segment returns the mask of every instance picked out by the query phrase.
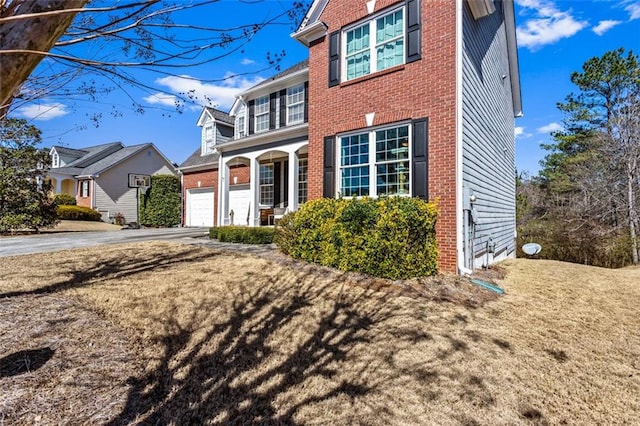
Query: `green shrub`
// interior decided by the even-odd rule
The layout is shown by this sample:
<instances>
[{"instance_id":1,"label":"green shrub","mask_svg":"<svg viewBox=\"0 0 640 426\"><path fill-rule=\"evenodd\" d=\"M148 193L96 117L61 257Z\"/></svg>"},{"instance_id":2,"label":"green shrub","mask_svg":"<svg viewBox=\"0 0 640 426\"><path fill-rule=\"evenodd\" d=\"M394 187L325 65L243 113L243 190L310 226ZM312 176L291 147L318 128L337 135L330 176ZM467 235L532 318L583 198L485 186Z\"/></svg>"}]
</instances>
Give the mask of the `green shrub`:
<instances>
[{"instance_id":1,"label":"green shrub","mask_svg":"<svg viewBox=\"0 0 640 426\"><path fill-rule=\"evenodd\" d=\"M275 230L273 228L257 227L233 226L225 226L223 227L212 227L209 231L209 237L212 239L217 239L221 242L225 242L249 244L269 244L273 242Z\"/></svg>"},{"instance_id":2,"label":"green shrub","mask_svg":"<svg viewBox=\"0 0 640 426\"><path fill-rule=\"evenodd\" d=\"M66 205L76 205L77 203L76 198L70 194L62 193L63 194L59 194L55 195L55 202L57 206Z\"/></svg>"},{"instance_id":3,"label":"green shrub","mask_svg":"<svg viewBox=\"0 0 640 426\"><path fill-rule=\"evenodd\" d=\"M276 227L275 242L283 252L295 258L348 271L362 272L375 276L396 279L437 274L437 261L438 253L435 232L437 216L437 205L416 198L392 197L376 199L320 199L307 202L297 211L284 216Z\"/></svg>"},{"instance_id":4,"label":"green shrub","mask_svg":"<svg viewBox=\"0 0 640 426\"><path fill-rule=\"evenodd\" d=\"M139 221L142 226L163 227L174 226L180 224L181 216L181 203L180 180L178 177L171 175L151 175L151 186L147 192L140 196L140 202Z\"/></svg>"},{"instance_id":5,"label":"green shrub","mask_svg":"<svg viewBox=\"0 0 640 426\"><path fill-rule=\"evenodd\" d=\"M97 211L87 207L79 206L66 205L62 205L57 207L57 214L59 219L64 220L92 221L101 221L101 214Z\"/></svg>"}]
</instances>

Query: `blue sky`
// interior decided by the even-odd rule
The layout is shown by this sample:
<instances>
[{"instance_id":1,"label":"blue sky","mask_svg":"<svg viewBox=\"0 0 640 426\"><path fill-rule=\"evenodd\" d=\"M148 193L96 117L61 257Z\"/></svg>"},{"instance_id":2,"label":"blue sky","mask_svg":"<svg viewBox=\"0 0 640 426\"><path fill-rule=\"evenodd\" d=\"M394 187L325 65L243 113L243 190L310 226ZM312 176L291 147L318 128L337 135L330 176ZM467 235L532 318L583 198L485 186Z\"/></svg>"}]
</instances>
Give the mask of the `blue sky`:
<instances>
[{"instance_id":1,"label":"blue sky","mask_svg":"<svg viewBox=\"0 0 640 426\"><path fill-rule=\"evenodd\" d=\"M534 175L539 169L539 162L545 155L539 144L551 142L550 132L562 129L562 116L556 107L574 88L569 79L571 72L578 71L587 59L621 47L640 53L640 0L516 0L520 70L524 115L515 123L517 170ZM119 140L126 145L153 142L172 162L181 163L199 146L200 130L195 124L202 108L197 104L189 106L180 114L173 107L174 99L166 94L129 89L129 95L147 107L142 115L131 111L131 102L123 92L115 91L96 102L59 99L44 99L19 107L13 115L28 118L43 131L44 146L61 145L76 148ZM287 52L281 64L284 69L306 58L306 48L288 36L292 31L291 25L276 25L261 32L241 51L209 64L179 71L190 79L137 72L136 77L166 91L183 92L194 88L200 99L207 95L219 109L229 109L236 93L275 73L273 69L261 72L267 65L267 52ZM282 0L269 0L258 3L223 0L205 13L187 13L174 19L216 25L216 19L236 23L280 13L290 2ZM97 128L87 116L100 113L102 117Z\"/></svg>"}]
</instances>

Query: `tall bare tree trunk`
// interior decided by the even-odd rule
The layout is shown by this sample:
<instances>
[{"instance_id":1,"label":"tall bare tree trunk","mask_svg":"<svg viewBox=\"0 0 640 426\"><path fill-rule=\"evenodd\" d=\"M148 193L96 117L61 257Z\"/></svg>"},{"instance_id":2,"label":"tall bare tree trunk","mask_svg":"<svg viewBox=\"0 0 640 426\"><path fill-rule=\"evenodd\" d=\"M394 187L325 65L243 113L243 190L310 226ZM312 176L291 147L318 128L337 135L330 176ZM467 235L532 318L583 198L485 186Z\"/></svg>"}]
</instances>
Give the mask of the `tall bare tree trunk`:
<instances>
[{"instance_id":1,"label":"tall bare tree trunk","mask_svg":"<svg viewBox=\"0 0 640 426\"><path fill-rule=\"evenodd\" d=\"M9 51L48 52L68 28L77 13L68 11L84 7L88 0L31 0L22 2L14 0L20 2L9 16L0 16L0 120L4 117L13 98L15 92L31 73L44 57L44 55L25 52L3 53ZM41 14L47 12L59 12L45 15L20 18L20 15Z\"/></svg>"},{"instance_id":2,"label":"tall bare tree trunk","mask_svg":"<svg viewBox=\"0 0 640 426\"><path fill-rule=\"evenodd\" d=\"M628 192L627 196L628 200L629 218L629 223L630 235L632 246L632 256L634 265L639 263L639 254L636 228L637 218L637 212L635 206L635 201L633 187L635 177L633 171L635 169L636 161L634 158L629 165L627 176L628 186Z\"/></svg>"}]
</instances>

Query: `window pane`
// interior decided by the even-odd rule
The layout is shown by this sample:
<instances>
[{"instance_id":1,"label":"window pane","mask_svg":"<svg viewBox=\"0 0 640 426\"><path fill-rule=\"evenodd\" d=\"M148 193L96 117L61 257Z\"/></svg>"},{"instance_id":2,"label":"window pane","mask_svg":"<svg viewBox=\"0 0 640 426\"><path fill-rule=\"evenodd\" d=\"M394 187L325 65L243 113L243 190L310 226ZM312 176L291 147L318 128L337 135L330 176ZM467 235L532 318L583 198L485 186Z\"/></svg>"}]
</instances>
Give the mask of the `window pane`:
<instances>
[{"instance_id":1,"label":"window pane","mask_svg":"<svg viewBox=\"0 0 640 426\"><path fill-rule=\"evenodd\" d=\"M260 193L260 198L259 203L265 205L273 205L274 201L274 169L273 164L261 164L260 167L259 177Z\"/></svg>"},{"instance_id":2,"label":"window pane","mask_svg":"<svg viewBox=\"0 0 640 426\"><path fill-rule=\"evenodd\" d=\"M369 166L362 166L358 167L343 168L342 173L341 192L343 196L351 197L354 196L364 196L369 195Z\"/></svg>"},{"instance_id":3,"label":"window pane","mask_svg":"<svg viewBox=\"0 0 640 426\"><path fill-rule=\"evenodd\" d=\"M398 11L382 17L377 20L376 25L376 42L377 44L403 35L403 10L398 10Z\"/></svg>"},{"instance_id":4,"label":"window pane","mask_svg":"<svg viewBox=\"0 0 640 426\"><path fill-rule=\"evenodd\" d=\"M342 137L341 140L341 166L364 164L368 163L368 134L364 134L366 135Z\"/></svg>"},{"instance_id":5,"label":"window pane","mask_svg":"<svg viewBox=\"0 0 640 426\"><path fill-rule=\"evenodd\" d=\"M302 158L299 160L298 179L298 203L301 204L307 201L308 193L308 158Z\"/></svg>"},{"instance_id":6,"label":"window pane","mask_svg":"<svg viewBox=\"0 0 640 426\"><path fill-rule=\"evenodd\" d=\"M410 178L408 161L382 164L376 166L377 195L394 195L409 194L409 182Z\"/></svg>"},{"instance_id":7,"label":"window pane","mask_svg":"<svg viewBox=\"0 0 640 426\"><path fill-rule=\"evenodd\" d=\"M399 128L389 129L376 132L376 161L379 162L400 160L409 159L409 153L408 126L403 126Z\"/></svg>"}]
</instances>

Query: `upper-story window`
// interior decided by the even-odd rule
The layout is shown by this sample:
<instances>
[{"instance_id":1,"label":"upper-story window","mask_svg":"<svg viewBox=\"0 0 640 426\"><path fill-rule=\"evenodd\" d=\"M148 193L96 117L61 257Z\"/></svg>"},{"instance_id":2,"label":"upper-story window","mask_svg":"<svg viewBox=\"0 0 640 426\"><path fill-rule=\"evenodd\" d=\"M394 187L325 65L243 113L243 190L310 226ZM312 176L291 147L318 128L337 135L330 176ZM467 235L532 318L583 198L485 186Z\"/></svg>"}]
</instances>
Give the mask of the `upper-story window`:
<instances>
[{"instance_id":1,"label":"upper-story window","mask_svg":"<svg viewBox=\"0 0 640 426\"><path fill-rule=\"evenodd\" d=\"M203 131L203 137L202 154L212 153L215 147L214 128L213 123L209 123L204 126Z\"/></svg>"},{"instance_id":2,"label":"upper-story window","mask_svg":"<svg viewBox=\"0 0 640 426\"><path fill-rule=\"evenodd\" d=\"M287 108L287 113L286 122L288 125L304 122L304 101L305 97L304 88L304 84L300 84L293 87L287 88L286 104Z\"/></svg>"},{"instance_id":3,"label":"upper-story window","mask_svg":"<svg viewBox=\"0 0 640 426\"><path fill-rule=\"evenodd\" d=\"M58 153L54 151L51 156L52 160L52 168L58 168L60 165L60 160L59 155Z\"/></svg>"},{"instance_id":4,"label":"upper-story window","mask_svg":"<svg viewBox=\"0 0 640 426\"><path fill-rule=\"evenodd\" d=\"M236 138L241 138L245 136L246 136L245 117L244 112L235 117L235 130Z\"/></svg>"},{"instance_id":5,"label":"upper-story window","mask_svg":"<svg viewBox=\"0 0 640 426\"><path fill-rule=\"evenodd\" d=\"M405 36L404 7L380 15L369 21L347 29L343 33L344 80L350 80L405 63Z\"/></svg>"},{"instance_id":6,"label":"upper-story window","mask_svg":"<svg viewBox=\"0 0 640 426\"><path fill-rule=\"evenodd\" d=\"M255 131L256 133L268 130L269 128L269 97L270 96L266 95L255 100L255 107L254 111L255 117Z\"/></svg>"}]
</instances>

